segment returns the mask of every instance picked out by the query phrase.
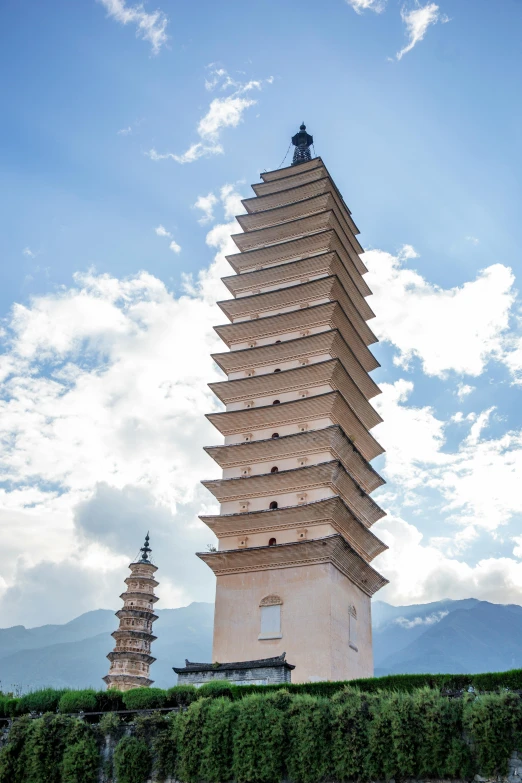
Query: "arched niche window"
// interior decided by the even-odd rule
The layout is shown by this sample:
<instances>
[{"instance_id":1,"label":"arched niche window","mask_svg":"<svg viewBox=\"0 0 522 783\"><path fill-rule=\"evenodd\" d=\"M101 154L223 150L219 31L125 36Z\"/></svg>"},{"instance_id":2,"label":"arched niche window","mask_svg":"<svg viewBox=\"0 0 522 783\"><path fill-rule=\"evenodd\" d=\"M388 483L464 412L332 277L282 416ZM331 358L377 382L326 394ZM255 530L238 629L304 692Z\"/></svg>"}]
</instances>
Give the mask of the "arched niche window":
<instances>
[{"instance_id":1,"label":"arched niche window","mask_svg":"<svg viewBox=\"0 0 522 783\"><path fill-rule=\"evenodd\" d=\"M277 595L268 595L260 601L260 628L259 639L275 639L282 638L281 617L281 609L283 602L281 598Z\"/></svg>"},{"instance_id":2,"label":"arched niche window","mask_svg":"<svg viewBox=\"0 0 522 783\"><path fill-rule=\"evenodd\" d=\"M279 438L279 433L275 432L276 433L273 433L271 437L272 439Z\"/></svg>"},{"instance_id":3,"label":"arched niche window","mask_svg":"<svg viewBox=\"0 0 522 783\"><path fill-rule=\"evenodd\" d=\"M279 339L275 341L275 344L279 344L281 343L281 339L280 341Z\"/></svg>"},{"instance_id":4,"label":"arched niche window","mask_svg":"<svg viewBox=\"0 0 522 783\"><path fill-rule=\"evenodd\" d=\"M357 641L357 612L355 606L349 606L349 645L354 651L358 652Z\"/></svg>"},{"instance_id":5,"label":"arched niche window","mask_svg":"<svg viewBox=\"0 0 522 783\"><path fill-rule=\"evenodd\" d=\"M268 545L271 546L275 546L277 543L276 538L273 537L269 539Z\"/></svg>"},{"instance_id":6,"label":"arched niche window","mask_svg":"<svg viewBox=\"0 0 522 783\"><path fill-rule=\"evenodd\" d=\"M278 504L277 501L272 501L269 505L269 509L272 510L274 510L278 508ZM275 541L274 542L275 544Z\"/></svg>"},{"instance_id":7,"label":"arched niche window","mask_svg":"<svg viewBox=\"0 0 522 783\"><path fill-rule=\"evenodd\" d=\"M277 473L279 472L279 468L277 466L273 466L271 469L271 473Z\"/></svg>"},{"instance_id":8,"label":"arched niche window","mask_svg":"<svg viewBox=\"0 0 522 783\"><path fill-rule=\"evenodd\" d=\"M275 399L277 400L274 400L272 404L275 405L276 405L280 404L280 400L279 399Z\"/></svg>"},{"instance_id":9,"label":"arched niche window","mask_svg":"<svg viewBox=\"0 0 522 783\"><path fill-rule=\"evenodd\" d=\"M276 368L275 370L274 368L274 373L278 373L282 371L281 370L280 368Z\"/></svg>"}]
</instances>

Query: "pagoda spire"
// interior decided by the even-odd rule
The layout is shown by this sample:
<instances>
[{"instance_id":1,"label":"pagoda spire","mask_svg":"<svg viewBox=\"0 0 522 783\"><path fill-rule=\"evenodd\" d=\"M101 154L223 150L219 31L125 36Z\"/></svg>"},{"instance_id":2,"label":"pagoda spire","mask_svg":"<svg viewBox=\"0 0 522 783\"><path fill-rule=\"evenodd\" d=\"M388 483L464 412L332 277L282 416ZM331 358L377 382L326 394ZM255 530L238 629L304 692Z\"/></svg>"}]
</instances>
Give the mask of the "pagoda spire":
<instances>
[{"instance_id":1,"label":"pagoda spire","mask_svg":"<svg viewBox=\"0 0 522 783\"><path fill-rule=\"evenodd\" d=\"M148 687L154 682L148 678L150 666L156 659L150 654L152 642L156 639L152 632L152 624L157 619L153 607L158 598L154 593L154 589L158 584L154 577L157 567L151 562L149 541L150 539L148 531L143 544L135 561L129 565L131 575L125 579L127 590L120 595L125 605L115 614L119 619L119 628L111 634L116 642L115 649L106 656L110 662L110 672L103 678L108 688L123 691L138 687Z\"/></svg>"},{"instance_id":2,"label":"pagoda spire","mask_svg":"<svg viewBox=\"0 0 522 783\"><path fill-rule=\"evenodd\" d=\"M312 158L310 150L310 147L313 143L313 136L312 136L306 132L306 126L303 121L298 132L292 138L292 143L295 147L292 164L292 166L305 162L310 161Z\"/></svg>"}]
</instances>

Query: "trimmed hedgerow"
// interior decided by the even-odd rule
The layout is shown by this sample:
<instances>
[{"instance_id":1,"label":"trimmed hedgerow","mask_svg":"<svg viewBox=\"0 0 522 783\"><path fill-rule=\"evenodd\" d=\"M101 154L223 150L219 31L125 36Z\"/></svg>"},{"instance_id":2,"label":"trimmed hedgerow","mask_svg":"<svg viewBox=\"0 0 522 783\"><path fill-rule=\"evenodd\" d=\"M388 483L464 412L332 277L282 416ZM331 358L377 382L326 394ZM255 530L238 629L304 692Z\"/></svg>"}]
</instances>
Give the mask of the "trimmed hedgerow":
<instances>
[{"instance_id":1,"label":"trimmed hedgerow","mask_svg":"<svg viewBox=\"0 0 522 783\"><path fill-rule=\"evenodd\" d=\"M477 767L483 774L492 775L502 774L506 772L508 759L512 750L522 748L522 710L520 697L506 692L499 694L487 694L469 699L465 702L463 710L463 721L464 729L471 738Z\"/></svg>"},{"instance_id":2,"label":"trimmed hedgerow","mask_svg":"<svg viewBox=\"0 0 522 783\"><path fill-rule=\"evenodd\" d=\"M114 752L114 765L118 783L143 783L149 778L152 768L152 757L147 743L143 740L130 736L126 736L121 739Z\"/></svg>"},{"instance_id":3,"label":"trimmed hedgerow","mask_svg":"<svg viewBox=\"0 0 522 783\"><path fill-rule=\"evenodd\" d=\"M443 693L473 690L479 692L499 692L503 690L522 691L522 669L504 672L468 675L452 674L432 675L428 674L396 675L350 681L305 683L293 684L239 686L225 680L210 682L199 688L189 685L181 685L165 690L157 688L136 689L123 693L113 690L97 692L91 689L76 691L46 689L15 698L8 694L0 695L0 717L12 717L30 712L56 711L57 707L60 712L94 711L109 712L126 709L130 710L185 707L200 698L218 698L224 696L232 700L240 700L257 693L264 694L286 690L292 694L306 694L318 697L332 698L348 686L369 694L387 691L410 693L426 687Z\"/></svg>"},{"instance_id":4,"label":"trimmed hedgerow","mask_svg":"<svg viewBox=\"0 0 522 783\"><path fill-rule=\"evenodd\" d=\"M60 713L70 713L95 711L97 706L96 693L93 689L86 689L82 690L77 690L65 691L61 697L58 704L58 709Z\"/></svg>"},{"instance_id":5,"label":"trimmed hedgerow","mask_svg":"<svg viewBox=\"0 0 522 783\"><path fill-rule=\"evenodd\" d=\"M285 765L287 710L291 698L284 691L279 693L263 695L255 694L246 697L240 701L234 728L232 765L233 777L239 783L273 783L284 778Z\"/></svg>"},{"instance_id":6,"label":"trimmed hedgerow","mask_svg":"<svg viewBox=\"0 0 522 783\"><path fill-rule=\"evenodd\" d=\"M164 707L167 699L166 691L158 688L135 688L123 693L123 702L126 710L132 710L155 709Z\"/></svg>"},{"instance_id":7,"label":"trimmed hedgerow","mask_svg":"<svg viewBox=\"0 0 522 783\"><path fill-rule=\"evenodd\" d=\"M49 688L29 692L18 699L17 710L18 714L23 714L33 712L41 713L52 712L56 712L58 707L59 702L62 696L66 691L65 689L59 690Z\"/></svg>"},{"instance_id":8,"label":"trimmed hedgerow","mask_svg":"<svg viewBox=\"0 0 522 783\"><path fill-rule=\"evenodd\" d=\"M331 742L331 702L323 697L318 698L305 694L293 697L287 712L286 727L288 739L287 770L290 779L302 783L314 783L322 780L329 776L331 764L330 746Z\"/></svg>"},{"instance_id":9,"label":"trimmed hedgerow","mask_svg":"<svg viewBox=\"0 0 522 783\"><path fill-rule=\"evenodd\" d=\"M186 707L198 698L199 689L192 685L177 685L167 690L166 694L167 698L165 707Z\"/></svg>"}]
</instances>

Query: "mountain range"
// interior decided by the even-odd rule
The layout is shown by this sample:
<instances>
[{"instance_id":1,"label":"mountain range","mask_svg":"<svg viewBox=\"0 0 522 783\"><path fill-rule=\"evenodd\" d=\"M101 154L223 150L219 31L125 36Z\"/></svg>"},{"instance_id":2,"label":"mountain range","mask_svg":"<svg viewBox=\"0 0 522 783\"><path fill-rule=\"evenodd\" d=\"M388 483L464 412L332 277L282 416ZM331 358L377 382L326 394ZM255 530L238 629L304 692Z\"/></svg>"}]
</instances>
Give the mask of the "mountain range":
<instances>
[{"instance_id":1,"label":"mountain range","mask_svg":"<svg viewBox=\"0 0 522 783\"><path fill-rule=\"evenodd\" d=\"M373 602L373 635L375 676L402 673L471 673L522 668L522 607L517 605L502 605L472 599L450 600L407 606L395 606L379 601ZM118 624L113 611L99 609L84 614L65 624L47 625L29 629L22 626L0 629L0 691L25 691L42 687L103 688L102 677L109 671L106 655L114 646L110 634ZM157 639L152 648L157 659L150 670L156 686L165 688L174 685L176 680L172 667L184 664L184 660L211 661L213 605L208 603L193 603L186 607L160 610L154 628Z\"/></svg>"}]
</instances>

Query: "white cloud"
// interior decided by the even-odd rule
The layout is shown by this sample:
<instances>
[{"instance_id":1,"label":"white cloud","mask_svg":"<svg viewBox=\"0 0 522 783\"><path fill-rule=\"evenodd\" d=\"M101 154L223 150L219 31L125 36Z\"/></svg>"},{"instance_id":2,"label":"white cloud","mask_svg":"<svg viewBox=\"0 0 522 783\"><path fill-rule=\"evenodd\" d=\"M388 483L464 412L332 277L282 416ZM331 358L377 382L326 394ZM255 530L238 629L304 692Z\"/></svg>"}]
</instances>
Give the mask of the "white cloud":
<instances>
[{"instance_id":1,"label":"white cloud","mask_svg":"<svg viewBox=\"0 0 522 783\"><path fill-rule=\"evenodd\" d=\"M117 131L117 135L128 135L132 133L132 127L130 126L126 127L128 128L124 128Z\"/></svg>"},{"instance_id":2,"label":"white cloud","mask_svg":"<svg viewBox=\"0 0 522 783\"><path fill-rule=\"evenodd\" d=\"M439 21L445 22L450 20L446 16L441 17L439 10L439 6L432 2L428 3L424 6L420 6L416 1L416 6L410 10L401 9L401 16L406 28L406 33L409 39L408 44L396 55L397 60L401 60L404 55L412 50L417 43L422 41L430 25L437 23Z\"/></svg>"},{"instance_id":3,"label":"white cloud","mask_svg":"<svg viewBox=\"0 0 522 783\"><path fill-rule=\"evenodd\" d=\"M181 247L173 238L171 232L167 231L164 226L161 224L154 229L156 234L157 235L164 238L171 239L171 241L169 245L169 249L173 252L177 254L181 252Z\"/></svg>"},{"instance_id":4,"label":"white cloud","mask_svg":"<svg viewBox=\"0 0 522 783\"><path fill-rule=\"evenodd\" d=\"M201 478L219 475L217 465L204 454L202 446L218 442L219 435L203 415L221 407L206 383L222 377L209 355L223 346L212 327L223 320L215 301L228 295L219 278L230 271L224 255L234 247L229 233L240 230L235 220L214 226L206 242L217 250L214 262L197 276L190 293L175 297L159 279L145 272L123 279L92 272L76 275L74 286L31 299L28 305L15 305L3 337L5 344L0 367L0 468L5 486L0 491L0 524L4 531L3 544L8 562L2 571L5 599L0 605L2 622L62 621L84 609L114 605L128 563L152 517L151 534L160 544L155 553L161 569L162 597L167 606L212 598L213 575L192 554L214 540L212 534L196 517L214 507L212 497L200 487ZM58 586L47 594L44 573L50 573L65 594L75 569L86 592L75 608L64 597L62 609L55 608ZM240 197L227 186L220 193L226 221ZM108 574L95 585L96 570L106 564ZM187 565L171 565L179 548ZM92 530L97 520L103 519L103 536ZM79 513L81 509L91 509L88 523ZM39 593L32 589L40 578ZM132 508L136 509L128 534Z\"/></svg>"},{"instance_id":5,"label":"white cloud","mask_svg":"<svg viewBox=\"0 0 522 783\"><path fill-rule=\"evenodd\" d=\"M510 311L515 298L513 273L510 268L498 263L490 266L480 272L476 279L453 288L445 289L428 282L416 271L406 268L405 259L413 258L411 246L407 246L406 256L403 251L396 256L375 249L365 253L364 260L370 270L366 279L373 292L372 306L378 317L371 324L378 337L393 344L399 350L395 362L406 369L415 357L419 359L426 374L444 378L449 371L476 376L481 375L489 359L505 357L505 338L509 323ZM516 362L512 353L505 361ZM522 366L522 342L520 348L520 361Z\"/></svg>"},{"instance_id":6,"label":"white cloud","mask_svg":"<svg viewBox=\"0 0 522 783\"><path fill-rule=\"evenodd\" d=\"M154 147L145 153L152 160L156 161L170 159L181 164L190 163L206 156L223 153L223 147L220 141L221 132L226 128L236 127L242 122L244 113L248 108L256 104L256 100L243 96L249 91L262 89L264 83L272 84L273 79L257 80L251 80L243 83L230 79L225 70L221 69L213 73L225 75L224 88L234 87L234 92L225 97L215 98L211 101L207 112L198 123L197 132L200 140L191 144L183 154L168 153L158 153ZM206 85L207 89L213 89L219 80L214 83L207 80Z\"/></svg>"},{"instance_id":7,"label":"white cloud","mask_svg":"<svg viewBox=\"0 0 522 783\"><path fill-rule=\"evenodd\" d=\"M151 45L153 54L158 54L162 46L167 43L168 37L166 30L168 23L168 17L160 9L150 13L145 11L144 5L142 3L128 7L126 0L97 0L107 9L108 15L124 25L131 24L136 25L136 36L148 41Z\"/></svg>"},{"instance_id":8,"label":"white cloud","mask_svg":"<svg viewBox=\"0 0 522 783\"><path fill-rule=\"evenodd\" d=\"M436 547L424 543L422 534L416 527L397 517L388 517L374 525L373 530L390 548L374 561L376 567L391 581L379 594L379 598L394 604L408 604L442 600L448 598L457 599L473 597L500 603L519 603L522 586L522 562L507 557L483 559L473 566L455 558L446 556Z\"/></svg>"},{"instance_id":9,"label":"white cloud","mask_svg":"<svg viewBox=\"0 0 522 783\"><path fill-rule=\"evenodd\" d=\"M399 617L394 620L394 623L408 630L415 627L422 626L429 626L434 625L441 621L444 617L448 615L449 611L442 611L436 612L424 617L418 616L413 618Z\"/></svg>"},{"instance_id":10,"label":"white cloud","mask_svg":"<svg viewBox=\"0 0 522 783\"><path fill-rule=\"evenodd\" d=\"M413 383L400 380L392 384L381 384L383 394L375 399L375 406L385 421L371 431L386 450L383 473L390 485L383 492L380 502L397 511L408 506L422 509L425 502L424 491L435 494L439 517L456 527L459 533L466 529L455 544L460 551L476 537L475 530L494 532L522 514L522 497L519 487L522 470L522 431L507 431L499 437L487 437L488 427L495 408L466 416L469 427L455 450L446 450L445 422L437 418L432 408L409 406L407 402L413 391ZM453 419L464 424L464 417L458 416Z\"/></svg>"},{"instance_id":11,"label":"white cloud","mask_svg":"<svg viewBox=\"0 0 522 783\"><path fill-rule=\"evenodd\" d=\"M457 387L456 394L460 401L465 398L475 390L475 387L464 383L459 383Z\"/></svg>"},{"instance_id":12,"label":"white cloud","mask_svg":"<svg viewBox=\"0 0 522 783\"><path fill-rule=\"evenodd\" d=\"M387 0L345 0L357 13L361 14L365 10L371 10L377 13L381 13L385 9Z\"/></svg>"},{"instance_id":13,"label":"white cloud","mask_svg":"<svg viewBox=\"0 0 522 783\"><path fill-rule=\"evenodd\" d=\"M34 258L36 257L36 253L33 252L29 247L25 247L22 252L24 256L31 257L29 258Z\"/></svg>"},{"instance_id":14,"label":"white cloud","mask_svg":"<svg viewBox=\"0 0 522 783\"><path fill-rule=\"evenodd\" d=\"M203 224L214 221L214 208L218 202L217 197L211 192L204 196L199 196L194 204L194 208L201 210L204 214L198 219L199 224Z\"/></svg>"}]
</instances>

